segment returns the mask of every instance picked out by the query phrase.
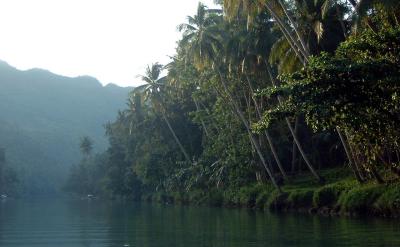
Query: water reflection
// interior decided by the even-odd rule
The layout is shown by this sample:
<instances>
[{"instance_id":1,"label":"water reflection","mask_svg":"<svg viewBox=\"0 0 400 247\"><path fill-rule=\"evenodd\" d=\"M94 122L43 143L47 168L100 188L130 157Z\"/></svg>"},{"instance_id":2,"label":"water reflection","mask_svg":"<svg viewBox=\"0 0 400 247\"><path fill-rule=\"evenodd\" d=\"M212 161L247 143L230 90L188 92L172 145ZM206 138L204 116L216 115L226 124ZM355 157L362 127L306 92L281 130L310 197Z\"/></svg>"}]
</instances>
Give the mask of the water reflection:
<instances>
[{"instance_id":1,"label":"water reflection","mask_svg":"<svg viewBox=\"0 0 400 247\"><path fill-rule=\"evenodd\" d=\"M239 247L298 246L400 246L400 223L395 220L385 220L377 219L369 220L322 217L302 215L281 215L245 210L209 208L205 207L192 207L151 204L117 203L81 200L74 201L52 200L18 201L9 200L0 204L0 247L23 246L63 246L67 247L100 246L180 247Z\"/></svg>"}]
</instances>

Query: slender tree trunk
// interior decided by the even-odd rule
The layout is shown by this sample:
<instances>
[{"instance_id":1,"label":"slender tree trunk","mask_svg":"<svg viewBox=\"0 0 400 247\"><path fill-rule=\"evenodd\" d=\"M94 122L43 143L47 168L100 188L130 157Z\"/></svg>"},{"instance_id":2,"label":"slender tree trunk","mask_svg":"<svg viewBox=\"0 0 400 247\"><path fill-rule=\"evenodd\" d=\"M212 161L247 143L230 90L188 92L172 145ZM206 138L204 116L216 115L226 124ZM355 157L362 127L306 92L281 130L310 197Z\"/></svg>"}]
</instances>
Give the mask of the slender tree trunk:
<instances>
[{"instance_id":1,"label":"slender tree trunk","mask_svg":"<svg viewBox=\"0 0 400 247\"><path fill-rule=\"evenodd\" d=\"M339 136L343 146L349 162L349 165L352 171L358 182L362 183L364 182L355 164L355 162L352 158L351 152L349 147L348 144L348 143L339 127L336 127L337 132Z\"/></svg>"},{"instance_id":2,"label":"slender tree trunk","mask_svg":"<svg viewBox=\"0 0 400 247\"><path fill-rule=\"evenodd\" d=\"M303 57L301 58L299 54L297 52L296 54L301 60L302 58L306 61L302 64L305 64L308 60L308 56L309 58L310 54L308 50L308 47L306 47L301 35L297 29L296 23L294 21L291 17L289 13L287 13L285 6L281 0L278 0L285 14L289 19L299 40L300 40L301 46L296 42L293 41L293 37L290 36L290 34L285 36L289 43L293 42L293 46L291 44L292 50L294 45L295 46L302 52ZM307 157L305 155L300 145L299 150L302 155L305 162L312 172L316 174L315 171L309 162ZM288 119L286 119L286 121L297 145L299 144L299 143L291 125ZM271 7L268 7L269 5L270 4L266 3L268 9L275 19L279 22L279 16L273 11ZM268 64L267 63L267 68L268 72L270 75L272 83L275 85L273 75L272 77L272 72ZM280 24L282 32L285 32L284 23ZM354 0L350 0L351 3L354 7L354 4L357 5ZM279 103L281 101L279 96L278 95L278 99ZM318 179L321 181L320 177ZM286 32L288 32L287 30L286 28Z\"/></svg>"},{"instance_id":3,"label":"slender tree trunk","mask_svg":"<svg viewBox=\"0 0 400 247\"><path fill-rule=\"evenodd\" d=\"M268 9L272 16L276 21L283 34L288 41L291 47L296 54L297 56L304 65L308 59L307 52L305 51L300 43L292 37L292 35L288 29L285 24L279 16L268 3L266 1L265 5L267 9Z\"/></svg>"},{"instance_id":4,"label":"slender tree trunk","mask_svg":"<svg viewBox=\"0 0 400 247\"><path fill-rule=\"evenodd\" d=\"M266 131L265 129L264 133L268 142L270 148L278 167L281 172L284 179L288 181L288 177L282 165L278 155L276 151L275 147L272 141L272 139L267 129ZM263 119L262 118L261 110L260 109L255 98L254 97L254 92L251 81L249 79L247 75L246 77L252 97L256 110L259 120Z\"/></svg>"},{"instance_id":5,"label":"slender tree trunk","mask_svg":"<svg viewBox=\"0 0 400 247\"><path fill-rule=\"evenodd\" d=\"M201 124L207 137L209 137L209 133L207 127L204 122L202 118L201 120L200 118ZM197 101L193 96L193 100L195 104L196 108L196 109L199 113L200 109L199 105Z\"/></svg>"},{"instance_id":6,"label":"slender tree trunk","mask_svg":"<svg viewBox=\"0 0 400 247\"><path fill-rule=\"evenodd\" d=\"M236 113L243 123L250 137L250 141L252 142L261 161L264 167L270 178L272 183L276 189L280 192L281 192L281 188L280 187L277 183L268 165L260 148L256 139L251 131L251 129L243 113L240 109L229 90L227 86L227 84L223 76L221 71L218 68L218 72L220 79L221 83L232 104L235 109Z\"/></svg>"},{"instance_id":7,"label":"slender tree trunk","mask_svg":"<svg viewBox=\"0 0 400 247\"><path fill-rule=\"evenodd\" d=\"M347 143L349 147L351 153L351 157L353 160L357 170L361 177L364 182L366 180L366 176L364 168L361 165L360 167L360 162L357 156L356 150L355 149L350 141L351 140L350 137L349 133L346 130L345 132L345 136L347 140Z\"/></svg>"},{"instance_id":8,"label":"slender tree trunk","mask_svg":"<svg viewBox=\"0 0 400 247\"><path fill-rule=\"evenodd\" d=\"M295 173L295 169L297 157L297 146L295 142L293 140L292 149L292 167L291 172L293 177ZM296 136L298 135L299 122L299 118L297 117L296 116L295 123L295 127L294 131Z\"/></svg>"},{"instance_id":9,"label":"slender tree trunk","mask_svg":"<svg viewBox=\"0 0 400 247\"><path fill-rule=\"evenodd\" d=\"M296 23L288 12L285 5L282 1L283 0L278 0L278 1L282 8L284 12L292 26L296 34L298 39L300 42L305 53L305 57L309 57L310 56L309 49L304 41L304 40L297 27L297 23Z\"/></svg>"},{"instance_id":10,"label":"slender tree trunk","mask_svg":"<svg viewBox=\"0 0 400 247\"><path fill-rule=\"evenodd\" d=\"M298 139L296 134L288 118L285 118L285 120L293 138L294 142L295 142L300 153L307 166L316 179L321 183L324 183L324 179L318 174L312 165L304 151L300 142ZM273 78L271 68L270 68L268 63L266 63L268 73L269 73L273 86L276 86L275 79ZM278 96L278 100L280 104L282 101L280 96Z\"/></svg>"},{"instance_id":11,"label":"slender tree trunk","mask_svg":"<svg viewBox=\"0 0 400 247\"><path fill-rule=\"evenodd\" d=\"M299 141L289 120L287 117L286 119L285 119L290 131L297 146L299 151L303 158L307 166L316 179L321 183L324 183L325 181L316 171L309 160L302 147L302 146Z\"/></svg>"},{"instance_id":12,"label":"slender tree trunk","mask_svg":"<svg viewBox=\"0 0 400 247\"><path fill-rule=\"evenodd\" d=\"M339 6L337 4L335 5L337 14L342 30L345 40L347 37L347 31L344 23L342 19L340 18L339 18L341 13L340 12Z\"/></svg>"},{"instance_id":13,"label":"slender tree trunk","mask_svg":"<svg viewBox=\"0 0 400 247\"><path fill-rule=\"evenodd\" d=\"M379 184L383 184L385 182L384 180L379 173L376 168L374 164L370 164L370 169L372 174L375 179Z\"/></svg>"},{"instance_id":14,"label":"slender tree trunk","mask_svg":"<svg viewBox=\"0 0 400 247\"><path fill-rule=\"evenodd\" d=\"M162 116L168 127L171 133L172 134L175 141L178 145L182 153L187 161L188 163L193 165L193 163L183 146L180 141L171 125L168 119L165 114L165 110L163 106L161 110Z\"/></svg>"}]
</instances>

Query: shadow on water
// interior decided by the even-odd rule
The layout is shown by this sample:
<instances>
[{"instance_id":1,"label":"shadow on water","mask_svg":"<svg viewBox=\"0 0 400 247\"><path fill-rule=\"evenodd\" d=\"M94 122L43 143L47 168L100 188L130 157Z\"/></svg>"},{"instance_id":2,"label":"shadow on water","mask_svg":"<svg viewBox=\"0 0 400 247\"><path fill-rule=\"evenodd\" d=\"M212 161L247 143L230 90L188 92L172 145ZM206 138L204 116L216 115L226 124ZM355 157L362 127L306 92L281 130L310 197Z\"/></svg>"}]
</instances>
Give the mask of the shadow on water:
<instances>
[{"instance_id":1,"label":"shadow on water","mask_svg":"<svg viewBox=\"0 0 400 247\"><path fill-rule=\"evenodd\" d=\"M0 247L23 246L63 246L67 247L106 246L175 247L239 247L298 246L400 246L400 224L397 220L336 218L290 214L272 214L241 209L228 209L151 204L145 204L106 202L95 200L78 200L74 201L58 200L38 200L24 201L8 200L0 203Z\"/></svg>"}]
</instances>

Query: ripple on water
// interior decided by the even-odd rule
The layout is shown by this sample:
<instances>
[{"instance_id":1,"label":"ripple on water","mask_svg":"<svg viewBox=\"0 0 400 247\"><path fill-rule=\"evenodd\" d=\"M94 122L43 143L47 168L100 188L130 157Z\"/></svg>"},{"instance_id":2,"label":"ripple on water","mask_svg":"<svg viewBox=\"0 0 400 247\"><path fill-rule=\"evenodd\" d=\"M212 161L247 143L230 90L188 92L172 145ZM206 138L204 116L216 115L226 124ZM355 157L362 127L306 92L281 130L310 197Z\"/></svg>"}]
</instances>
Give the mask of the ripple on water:
<instances>
[{"instance_id":1,"label":"ripple on water","mask_svg":"<svg viewBox=\"0 0 400 247\"><path fill-rule=\"evenodd\" d=\"M400 223L395 220L386 220L378 219L368 220L324 217L301 215L277 215L266 213L235 209L224 209L201 207L169 206L145 204L128 204L93 201L39 200L27 201L8 200L0 204L0 247L85 247L90 246L101 247L105 246L176 247L246 247L301 246L400 246Z\"/></svg>"}]
</instances>

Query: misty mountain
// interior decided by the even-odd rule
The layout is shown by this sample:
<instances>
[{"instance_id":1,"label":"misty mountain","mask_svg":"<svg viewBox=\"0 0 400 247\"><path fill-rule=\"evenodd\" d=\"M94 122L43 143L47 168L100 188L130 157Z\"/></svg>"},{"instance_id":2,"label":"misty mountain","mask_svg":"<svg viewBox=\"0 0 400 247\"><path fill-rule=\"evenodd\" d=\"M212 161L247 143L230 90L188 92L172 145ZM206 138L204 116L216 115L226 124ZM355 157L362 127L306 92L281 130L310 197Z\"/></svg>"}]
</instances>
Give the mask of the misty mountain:
<instances>
[{"instance_id":1,"label":"misty mountain","mask_svg":"<svg viewBox=\"0 0 400 247\"><path fill-rule=\"evenodd\" d=\"M104 126L107 122L114 120L118 111L125 108L127 97L132 88L124 88L111 84L103 87L97 79L87 76L73 78L57 75L43 69L33 69L25 71L20 71L4 62L0 62L0 147L5 148L7 164L17 170L20 180L29 193L52 193L59 187L66 176L71 165L77 163L81 157L79 147L80 139L84 136L89 136L94 142L94 151L101 151L107 148Z\"/></svg>"}]
</instances>

